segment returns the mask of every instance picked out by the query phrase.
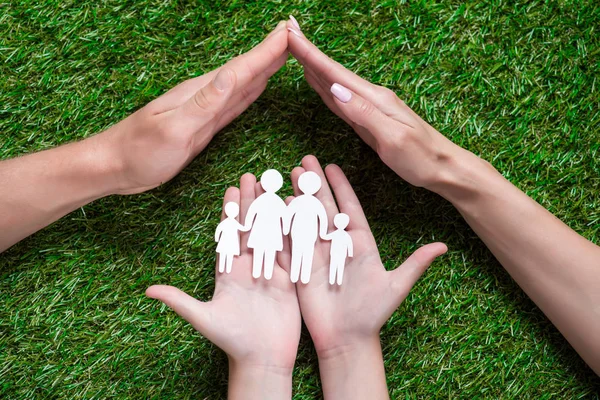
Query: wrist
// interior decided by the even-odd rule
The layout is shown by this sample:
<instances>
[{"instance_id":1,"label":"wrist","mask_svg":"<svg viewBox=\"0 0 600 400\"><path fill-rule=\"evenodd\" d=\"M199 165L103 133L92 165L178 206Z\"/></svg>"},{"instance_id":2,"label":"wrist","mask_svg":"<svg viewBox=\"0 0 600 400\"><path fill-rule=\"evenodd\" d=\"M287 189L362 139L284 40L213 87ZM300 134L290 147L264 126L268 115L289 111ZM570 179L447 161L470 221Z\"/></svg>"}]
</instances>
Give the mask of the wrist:
<instances>
[{"instance_id":1,"label":"wrist","mask_svg":"<svg viewBox=\"0 0 600 400\"><path fill-rule=\"evenodd\" d=\"M379 334L377 334L354 341L347 341L343 344L327 349L320 349L318 353L319 367L323 388L324 398L361 399L365 398L376 399L389 399L388 393Z\"/></svg>"},{"instance_id":2,"label":"wrist","mask_svg":"<svg viewBox=\"0 0 600 400\"><path fill-rule=\"evenodd\" d=\"M229 368L228 399L290 399L292 395L292 378L293 366L284 366L268 362L257 362L237 361L229 357Z\"/></svg>"},{"instance_id":3,"label":"wrist","mask_svg":"<svg viewBox=\"0 0 600 400\"><path fill-rule=\"evenodd\" d=\"M455 205L477 198L494 181L504 180L501 174L488 162L482 159L469 151L464 149L452 143L444 157L440 159L440 165L437 166L437 173L434 179L425 188L438 194Z\"/></svg>"}]
</instances>

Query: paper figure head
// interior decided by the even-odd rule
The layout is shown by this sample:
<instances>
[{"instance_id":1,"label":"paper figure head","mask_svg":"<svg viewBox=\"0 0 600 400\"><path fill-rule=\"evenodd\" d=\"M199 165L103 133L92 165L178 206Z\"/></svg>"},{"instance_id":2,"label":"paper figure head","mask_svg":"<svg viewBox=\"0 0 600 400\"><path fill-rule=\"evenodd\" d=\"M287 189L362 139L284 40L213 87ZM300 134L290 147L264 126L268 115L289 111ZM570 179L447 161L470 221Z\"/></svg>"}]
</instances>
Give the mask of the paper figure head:
<instances>
[{"instance_id":1,"label":"paper figure head","mask_svg":"<svg viewBox=\"0 0 600 400\"><path fill-rule=\"evenodd\" d=\"M312 195L316 193L320 189L322 184L321 179L315 172L311 171L306 171L299 176L298 182L298 186L301 192L308 195Z\"/></svg>"},{"instance_id":2,"label":"paper figure head","mask_svg":"<svg viewBox=\"0 0 600 400\"><path fill-rule=\"evenodd\" d=\"M274 193L278 191L282 187L283 183L283 177L278 171L273 169L269 169L262 174L260 182L263 189L267 192Z\"/></svg>"},{"instance_id":3,"label":"paper figure head","mask_svg":"<svg viewBox=\"0 0 600 400\"><path fill-rule=\"evenodd\" d=\"M339 213L335 215L334 220L334 224L336 228L340 229L344 229L348 226L349 222L349 216L343 213Z\"/></svg>"},{"instance_id":4,"label":"paper figure head","mask_svg":"<svg viewBox=\"0 0 600 400\"><path fill-rule=\"evenodd\" d=\"M239 212L239 206L237 203L233 202L229 202L227 203L226 203L224 208L225 214L227 217L234 218L238 216Z\"/></svg>"}]
</instances>

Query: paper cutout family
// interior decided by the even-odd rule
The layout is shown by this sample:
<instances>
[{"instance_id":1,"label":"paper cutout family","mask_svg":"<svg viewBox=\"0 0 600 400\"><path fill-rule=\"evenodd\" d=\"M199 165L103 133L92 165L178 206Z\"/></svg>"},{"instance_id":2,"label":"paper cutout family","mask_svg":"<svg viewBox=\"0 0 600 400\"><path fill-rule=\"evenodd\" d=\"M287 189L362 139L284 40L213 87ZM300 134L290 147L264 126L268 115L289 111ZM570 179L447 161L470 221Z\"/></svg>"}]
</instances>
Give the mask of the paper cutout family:
<instances>
[{"instance_id":1,"label":"paper cutout family","mask_svg":"<svg viewBox=\"0 0 600 400\"><path fill-rule=\"evenodd\" d=\"M353 244L350 234L344 230L349 225L349 216L342 213L335 215L333 223L337 229L328 234L328 220L325 208L315 195L320 189L322 184L321 179L315 172L307 171L300 175L297 186L303 194L295 198L288 205L275 193L283 186L283 178L278 171L271 169L264 172L260 179L260 183L265 192L256 198L249 207L243 226L236 218L239 213L239 204L232 202L226 203L224 209L226 217L217 227L214 240L218 242L217 251L219 258L219 272L231 273L234 256L240 255L240 245L239 232L250 231L247 246L253 249L253 262L252 275L255 279L260 277L263 270L265 279L270 280L273 274L276 252L283 250L283 235L291 235L292 249L291 271L290 277L293 284L299 280L306 285L310 280L315 246L318 238L331 241L329 284L342 284L346 256L353 257Z\"/></svg>"}]
</instances>

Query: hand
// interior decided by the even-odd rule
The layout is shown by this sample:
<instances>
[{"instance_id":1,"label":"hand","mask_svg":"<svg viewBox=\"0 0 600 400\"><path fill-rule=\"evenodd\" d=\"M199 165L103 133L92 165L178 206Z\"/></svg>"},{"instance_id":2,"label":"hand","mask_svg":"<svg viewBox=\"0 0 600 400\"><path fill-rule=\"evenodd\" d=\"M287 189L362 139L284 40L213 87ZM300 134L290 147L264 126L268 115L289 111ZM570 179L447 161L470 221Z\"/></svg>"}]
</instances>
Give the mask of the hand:
<instances>
[{"instance_id":1,"label":"hand","mask_svg":"<svg viewBox=\"0 0 600 400\"><path fill-rule=\"evenodd\" d=\"M315 250L312 276L309 284L296 284L303 319L312 337L320 361L325 395L330 391L324 371L329 369L324 365L331 359L342 357L346 360L359 361L348 355L354 352L363 352L367 349L378 349L380 358L379 333L382 326L406 297L415 283L435 258L448 250L443 243L428 244L420 248L395 270L387 272L381 261L377 246L359 201L341 169L334 165L327 166L324 173L316 157L308 156L302 160L302 166L294 169L291 177L295 194L299 196L298 183L299 176L306 171L313 171L321 177L323 184L316 196L324 205L332 227L333 218L339 211L351 217L347 230L353 240L354 256L346 259L345 271L341 287L330 286L328 282L330 242L318 241ZM364 372L355 374L363 377L345 381L344 385L358 385L358 381L366 379ZM363 393L369 398L378 398L371 387ZM354 398L361 398L358 387L352 389ZM349 398L336 391L335 398ZM342 362L341 366L346 369L350 362ZM375 354L368 354L367 358L372 360ZM331 191L330 185L337 200L337 206ZM382 384L385 390L385 375ZM351 376L346 370L344 376ZM365 362L352 362L357 365ZM360 358L364 360L364 352Z\"/></svg>"},{"instance_id":2,"label":"hand","mask_svg":"<svg viewBox=\"0 0 600 400\"><path fill-rule=\"evenodd\" d=\"M285 64L287 57L287 34L285 22L281 22L273 32L260 44L248 52L233 59L221 67L204 75L183 82L104 133L109 136L114 159L119 160L119 180L117 193L124 194L137 193L156 187L174 177L202 151L216 133L234 119L259 97L266 87L268 79Z\"/></svg>"},{"instance_id":3,"label":"hand","mask_svg":"<svg viewBox=\"0 0 600 400\"><path fill-rule=\"evenodd\" d=\"M466 156L474 157L471 153L455 145L422 119L412 110L391 90L368 82L325 55L304 36L293 22L288 21L289 36L288 41L289 51L303 66L306 80L320 96L327 106L337 115L348 123L366 143L376 151L384 163L411 184L433 190L439 182L449 178L444 175L448 163L454 162Z\"/></svg>"},{"instance_id":4,"label":"hand","mask_svg":"<svg viewBox=\"0 0 600 400\"><path fill-rule=\"evenodd\" d=\"M230 396L238 390L246 393L245 398L251 398L248 385L260 385L259 391L254 398L271 398L275 389L268 385L277 385L280 380L291 398L291 375L296 356L300 336L301 320L296 290L289 277L290 251L287 238L284 238L284 250L279 252L271 281L251 277L252 253L247 246L248 233L242 233L241 238L241 255L235 258L231 273L227 274L216 273L215 290L212 301L202 302L173 287L167 286L153 286L147 289L146 294L165 303L186 320L205 337L227 353L230 364ZM230 187L225 194L223 204L234 202L240 204L240 220L244 221L250 204L263 191L252 174L245 174L240 181L240 189Z\"/></svg>"}]
</instances>

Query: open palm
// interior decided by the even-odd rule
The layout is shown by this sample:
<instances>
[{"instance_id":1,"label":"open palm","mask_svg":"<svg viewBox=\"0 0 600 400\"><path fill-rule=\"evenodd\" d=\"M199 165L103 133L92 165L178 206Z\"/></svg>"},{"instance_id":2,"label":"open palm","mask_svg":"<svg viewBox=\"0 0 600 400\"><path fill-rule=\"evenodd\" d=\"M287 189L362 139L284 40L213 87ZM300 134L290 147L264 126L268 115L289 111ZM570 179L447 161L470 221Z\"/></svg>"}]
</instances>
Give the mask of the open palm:
<instances>
[{"instance_id":1,"label":"open palm","mask_svg":"<svg viewBox=\"0 0 600 400\"><path fill-rule=\"evenodd\" d=\"M302 167L295 168L292 172L292 181L296 195L300 194L298 187L298 178L305 171L313 171L321 177L324 185L316 195L326 208L331 227L334 216L339 212L349 215L350 221L347 230L354 242L354 256L346 260L344 279L341 286L329 284L329 256L330 243L322 240L317 241L314 258L312 275L309 284L297 284L298 296L303 318L309 330L318 353L326 352L334 349L359 343L363 339L377 334L385 322L404 299L414 284L433 260L448 249L443 243L434 243L421 247L399 267L392 271L386 271L381 261L378 249L359 201L345 176L339 167L332 165L328 166L324 172L316 158L309 155L302 160ZM331 189L333 189L338 204L336 205Z\"/></svg>"},{"instance_id":2,"label":"open palm","mask_svg":"<svg viewBox=\"0 0 600 400\"><path fill-rule=\"evenodd\" d=\"M159 285L148 288L147 295L162 301L190 323L197 330L237 362L255 365L266 365L290 369L294 365L300 334L301 321L295 285L291 283L289 275L290 253L289 246L285 238L283 251L278 253L272 279L268 281L263 278L255 279L251 275L252 263L252 253L247 246L248 233L242 233L241 240L240 256L235 258L231 273L217 273L215 291L212 300L208 302L200 302L175 287ZM240 181L240 189L233 187L226 191L223 204L234 202L240 205L240 220L244 221L249 207L256 197L262 193L262 189L252 174L245 174Z\"/></svg>"}]
</instances>

